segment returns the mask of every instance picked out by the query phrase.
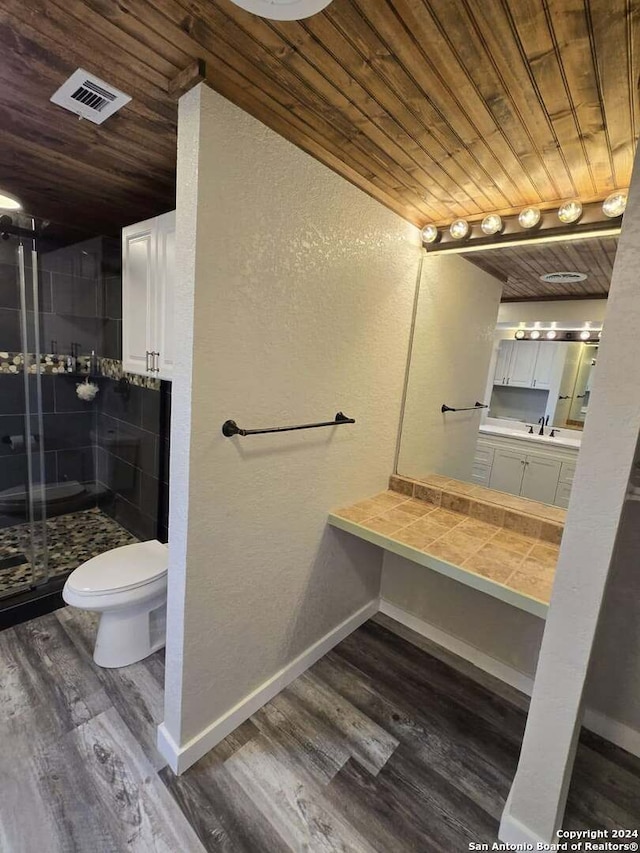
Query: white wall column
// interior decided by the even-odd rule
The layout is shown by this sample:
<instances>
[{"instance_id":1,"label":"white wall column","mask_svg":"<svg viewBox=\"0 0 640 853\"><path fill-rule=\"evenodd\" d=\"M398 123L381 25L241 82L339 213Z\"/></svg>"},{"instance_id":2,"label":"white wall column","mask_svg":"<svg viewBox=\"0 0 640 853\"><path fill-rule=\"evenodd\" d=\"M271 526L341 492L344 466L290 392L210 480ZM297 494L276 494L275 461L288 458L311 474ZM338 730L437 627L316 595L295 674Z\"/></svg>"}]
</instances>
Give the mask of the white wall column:
<instances>
[{"instance_id":1,"label":"white wall column","mask_svg":"<svg viewBox=\"0 0 640 853\"><path fill-rule=\"evenodd\" d=\"M564 533L552 599L539 658L534 690L518 768L501 821L500 838L510 843L554 841L562 821L581 719L584 690L598 623L619 532L619 526L640 429L640 293L637 280L640 263L640 170L637 158L614 269L598 366Z\"/></svg>"}]
</instances>

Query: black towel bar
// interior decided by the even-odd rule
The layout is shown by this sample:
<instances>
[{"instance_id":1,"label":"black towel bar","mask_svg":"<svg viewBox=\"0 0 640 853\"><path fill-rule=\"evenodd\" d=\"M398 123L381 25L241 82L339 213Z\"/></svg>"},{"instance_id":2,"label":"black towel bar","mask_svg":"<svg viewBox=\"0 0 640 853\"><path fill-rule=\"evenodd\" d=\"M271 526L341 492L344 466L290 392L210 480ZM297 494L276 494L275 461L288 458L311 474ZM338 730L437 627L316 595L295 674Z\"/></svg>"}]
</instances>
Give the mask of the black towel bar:
<instances>
[{"instance_id":1,"label":"black towel bar","mask_svg":"<svg viewBox=\"0 0 640 853\"><path fill-rule=\"evenodd\" d=\"M450 407L446 404L442 404L441 411L443 413L450 411L452 412L469 411L480 409L489 408L488 404L483 404L477 401L472 407L456 408Z\"/></svg>"},{"instance_id":2,"label":"black towel bar","mask_svg":"<svg viewBox=\"0 0 640 853\"><path fill-rule=\"evenodd\" d=\"M222 427L222 432L225 437L231 437L235 435L244 436L258 434L282 432L288 431L310 429L348 424L354 424L356 420L346 416L342 412L338 412L333 421L322 422L307 424L259 429L242 429L232 420L226 420Z\"/></svg>"}]
</instances>

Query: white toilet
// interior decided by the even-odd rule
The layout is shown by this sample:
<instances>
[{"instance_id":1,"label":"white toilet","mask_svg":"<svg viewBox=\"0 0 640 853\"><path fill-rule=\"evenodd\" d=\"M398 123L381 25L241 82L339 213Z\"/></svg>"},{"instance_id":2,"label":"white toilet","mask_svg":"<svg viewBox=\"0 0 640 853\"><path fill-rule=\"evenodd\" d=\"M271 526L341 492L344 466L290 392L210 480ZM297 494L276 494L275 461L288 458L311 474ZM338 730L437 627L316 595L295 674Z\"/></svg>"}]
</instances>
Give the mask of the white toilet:
<instances>
[{"instance_id":1,"label":"white toilet","mask_svg":"<svg viewBox=\"0 0 640 853\"><path fill-rule=\"evenodd\" d=\"M93 657L96 664L109 668L123 667L141 660L165 645L168 547L155 539L115 548L85 562L70 574L63 589L63 599L69 605L101 614Z\"/></svg>"}]
</instances>

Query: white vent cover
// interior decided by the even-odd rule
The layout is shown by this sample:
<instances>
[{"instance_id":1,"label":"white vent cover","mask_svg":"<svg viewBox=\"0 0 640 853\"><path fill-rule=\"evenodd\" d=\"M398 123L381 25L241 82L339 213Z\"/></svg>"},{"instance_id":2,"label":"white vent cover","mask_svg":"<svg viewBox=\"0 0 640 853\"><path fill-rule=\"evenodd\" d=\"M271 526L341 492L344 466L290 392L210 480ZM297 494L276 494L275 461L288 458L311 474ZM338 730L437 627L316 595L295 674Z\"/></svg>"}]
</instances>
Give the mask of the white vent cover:
<instances>
[{"instance_id":1,"label":"white vent cover","mask_svg":"<svg viewBox=\"0 0 640 853\"><path fill-rule=\"evenodd\" d=\"M300 20L311 16L321 11L328 6L331 0L231 0L238 6L245 10L262 17L273 20Z\"/></svg>"},{"instance_id":2,"label":"white vent cover","mask_svg":"<svg viewBox=\"0 0 640 853\"><path fill-rule=\"evenodd\" d=\"M132 98L101 79L80 68L54 93L50 101L96 124L101 124L109 117L130 101Z\"/></svg>"},{"instance_id":3,"label":"white vent cover","mask_svg":"<svg viewBox=\"0 0 640 853\"><path fill-rule=\"evenodd\" d=\"M579 282L587 279L587 275L584 273L569 271L561 271L559 272L549 273L539 277L541 281L554 284L566 284Z\"/></svg>"}]
</instances>

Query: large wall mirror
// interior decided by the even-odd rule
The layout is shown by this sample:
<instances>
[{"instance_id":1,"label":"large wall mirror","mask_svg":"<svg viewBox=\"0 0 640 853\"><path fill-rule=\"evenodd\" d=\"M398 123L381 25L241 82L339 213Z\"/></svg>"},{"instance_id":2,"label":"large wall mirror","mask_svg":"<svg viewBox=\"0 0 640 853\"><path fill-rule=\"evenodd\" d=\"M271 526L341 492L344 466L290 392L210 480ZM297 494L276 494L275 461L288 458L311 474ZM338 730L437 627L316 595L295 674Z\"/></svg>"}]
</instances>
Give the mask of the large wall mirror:
<instances>
[{"instance_id":1,"label":"large wall mirror","mask_svg":"<svg viewBox=\"0 0 640 853\"><path fill-rule=\"evenodd\" d=\"M397 469L399 474L420 480L435 474L562 507L567 507L584 427L593 393L606 306L617 244L615 235L563 242L537 243L449 255L443 252L425 257L415 319ZM441 411L443 405L459 411ZM486 408L474 408L477 401Z\"/></svg>"}]
</instances>

